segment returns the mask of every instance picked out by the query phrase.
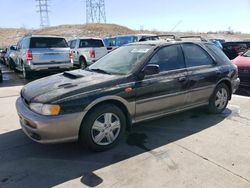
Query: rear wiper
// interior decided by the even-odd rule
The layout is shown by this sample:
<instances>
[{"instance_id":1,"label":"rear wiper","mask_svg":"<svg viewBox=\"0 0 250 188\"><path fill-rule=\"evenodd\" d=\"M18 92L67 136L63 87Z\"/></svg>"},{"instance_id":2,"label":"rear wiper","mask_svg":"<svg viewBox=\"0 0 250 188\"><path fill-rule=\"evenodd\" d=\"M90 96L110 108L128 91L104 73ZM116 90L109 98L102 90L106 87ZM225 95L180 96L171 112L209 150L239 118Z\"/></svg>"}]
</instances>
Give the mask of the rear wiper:
<instances>
[{"instance_id":1,"label":"rear wiper","mask_svg":"<svg viewBox=\"0 0 250 188\"><path fill-rule=\"evenodd\" d=\"M109 74L110 74L110 73L102 69L96 68L98 69L88 69L88 70L100 73Z\"/></svg>"}]
</instances>

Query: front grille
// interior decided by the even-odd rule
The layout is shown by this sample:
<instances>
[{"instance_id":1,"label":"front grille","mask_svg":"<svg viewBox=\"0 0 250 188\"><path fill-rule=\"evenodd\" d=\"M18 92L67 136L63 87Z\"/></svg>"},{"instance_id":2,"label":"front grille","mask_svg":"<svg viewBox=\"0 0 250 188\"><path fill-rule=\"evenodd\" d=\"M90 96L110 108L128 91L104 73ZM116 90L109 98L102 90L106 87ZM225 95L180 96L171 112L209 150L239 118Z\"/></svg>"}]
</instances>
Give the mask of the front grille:
<instances>
[{"instance_id":1,"label":"front grille","mask_svg":"<svg viewBox=\"0 0 250 188\"><path fill-rule=\"evenodd\" d=\"M250 69L244 69L240 68L242 69L238 69L239 73L250 73Z\"/></svg>"}]
</instances>

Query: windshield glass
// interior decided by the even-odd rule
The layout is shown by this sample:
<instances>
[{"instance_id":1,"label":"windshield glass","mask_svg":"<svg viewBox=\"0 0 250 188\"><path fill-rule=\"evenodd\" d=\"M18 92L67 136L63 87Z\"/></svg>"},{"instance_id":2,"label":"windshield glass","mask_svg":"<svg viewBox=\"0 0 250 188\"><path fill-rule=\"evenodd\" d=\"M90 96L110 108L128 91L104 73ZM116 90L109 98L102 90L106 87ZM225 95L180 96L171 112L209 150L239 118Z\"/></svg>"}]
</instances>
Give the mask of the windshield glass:
<instances>
[{"instance_id":1,"label":"windshield glass","mask_svg":"<svg viewBox=\"0 0 250 188\"><path fill-rule=\"evenodd\" d=\"M90 68L86 70L98 71L96 70L112 74L126 74L130 73L133 69L142 59L146 55L148 51L154 47L147 45L132 45L130 46L124 46L117 49L108 54L89 67Z\"/></svg>"},{"instance_id":2,"label":"windshield glass","mask_svg":"<svg viewBox=\"0 0 250 188\"><path fill-rule=\"evenodd\" d=\"M246 51L243 55L245 57L250 57L250 50Z\"/></svg>"}]
</instances>

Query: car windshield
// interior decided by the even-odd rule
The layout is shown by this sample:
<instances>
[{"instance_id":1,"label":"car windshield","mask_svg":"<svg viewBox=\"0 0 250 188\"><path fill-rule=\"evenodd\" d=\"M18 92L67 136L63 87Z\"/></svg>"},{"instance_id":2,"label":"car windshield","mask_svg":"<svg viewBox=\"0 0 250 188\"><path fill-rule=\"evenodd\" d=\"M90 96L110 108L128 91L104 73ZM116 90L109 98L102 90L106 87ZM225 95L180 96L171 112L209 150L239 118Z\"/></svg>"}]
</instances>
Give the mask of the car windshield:
<instances>
[{"instance_id":1,"label":"car windshield","mask_svg":"<svg viewBox=\"0 0 250 188\"><path fill-rule=\"evenodd\" d=\"M129 46L124 46L117 49L108 54L89 67L87 70L92 71L96 71L104 73L113 74L125 74L123 75L130 73L134 68L145 56L153 47L149 45L131 45Z\"/></svg>"},{"instance_id":2,"label":"car windshield","mask_svg":"<svg viewBox=\"0 0 250 188\"><path fill-rule=\"evenodd\" d=\"M250 50L246 51L243 55L245 57L250 57Z\"/></svg>"}]
</instances>

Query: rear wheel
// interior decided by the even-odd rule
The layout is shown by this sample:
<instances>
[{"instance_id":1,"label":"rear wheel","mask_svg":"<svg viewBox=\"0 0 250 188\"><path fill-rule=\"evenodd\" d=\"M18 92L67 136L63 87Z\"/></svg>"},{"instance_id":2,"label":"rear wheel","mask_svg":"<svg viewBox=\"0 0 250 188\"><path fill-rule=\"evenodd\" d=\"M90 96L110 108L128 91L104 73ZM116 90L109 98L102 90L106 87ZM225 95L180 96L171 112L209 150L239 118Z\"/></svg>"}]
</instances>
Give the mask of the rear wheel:
<instances>
[{"instance_id":1,"label":"rear wheel","mask_svg":"<svg viewBox=\"0 0 250 188\"><path fill-rule=\"evenodd\" d=\"M228 103L230 95L229 89L227 85L223 83L221 83L216 87L214 92L209 101L209 107L208 105L209 112L214 113L221 113L226 107Z\"/></svg>"},{"instance_id":2,"label":"rear wheel","mask_svg":"<svg viewBox=\"0 0 250 188\"><path fill-rule=\"evenodd\" d=\"M85 69L87 67L87 63L84 57L81 56L79 59L79 64L81 69Z\"/></svg>"},{"instance_id":3,"label":"rear wheel","mask_svg":"<svg viewBox=\"0 0 250 188\"><path fill-rule=\"evenodd\" d=\"M112 104L107 105L107 104L103 105L98 106L89 113L82 123L81 128L79 134L79 139L81 143L82 144L88 148L95 151L103 151L111 148L118 143L122 135L124 134L126 125L126 119L124 114L121 109L116 106Z\"/></svg>"},{"instance_id":4,"label":"rear wheel","mask_svg":"<svg viewBox=\"0 0 250 188\"><path fill-rule=\"evenodd\" d=\"M32 75L31 76L31 71L29 71L26 69L24 64L22 64L22 69L23 77L26 79L30 79Z\"/></svg>"}]
</instances>

